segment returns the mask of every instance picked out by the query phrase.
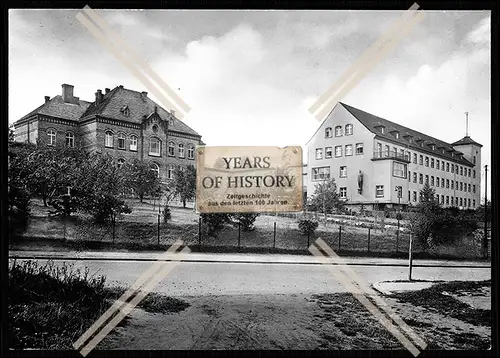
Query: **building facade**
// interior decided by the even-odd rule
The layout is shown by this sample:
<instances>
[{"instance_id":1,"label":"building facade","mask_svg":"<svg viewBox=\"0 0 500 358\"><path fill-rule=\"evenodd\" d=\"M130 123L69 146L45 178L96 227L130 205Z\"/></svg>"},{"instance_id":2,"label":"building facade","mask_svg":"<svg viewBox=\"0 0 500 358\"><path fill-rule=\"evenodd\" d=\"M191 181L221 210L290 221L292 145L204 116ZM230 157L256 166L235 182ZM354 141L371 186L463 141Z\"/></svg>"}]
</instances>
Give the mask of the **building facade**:
<instances>
[{"instance_id":1,"label":"building facade","mask_svg":"<svg viewBox=\"0 0 500 358\"><path fill-rule=\"evenodd\" d=\"M203 144L201 137L197 132L175 117L175 112L166 110L159 106L147 96L147 92L138 92L118 86L112 90L106 88L104 93L99 89L95 94L95 100L91 102L81 100L73 94L73 85L63 84L61 94L52 98L45 96L45 103L14 123L15 140L21 142L42 143L48 145L63 145L71 147L78 147L91 152L107 153L113 156L119 165L134 158L147 162L152 170L156 171L163 183L172 180L175 167L185 168L189 165L196 165L194 152L196 145Z\"/></svg>"},{"instance_id":2,"label":"building facade","mask_svg":"<svg viewBox=\"0 0 500 358\"><path fill-rule=\"evenodd\" d=\"M443 207L458 207L464 209L475 209L480 205L481 145L467 136L454 143L448 143L339 102L331 112L307 144L308 168L307 192L309 197L313 195L316 184L330 178L335 178L338 192L352 210L359 210L362 204L365 209L402 208L419 203L421 190L426 182L435 190L437 199Z\"/></svg>"}]
</instances>

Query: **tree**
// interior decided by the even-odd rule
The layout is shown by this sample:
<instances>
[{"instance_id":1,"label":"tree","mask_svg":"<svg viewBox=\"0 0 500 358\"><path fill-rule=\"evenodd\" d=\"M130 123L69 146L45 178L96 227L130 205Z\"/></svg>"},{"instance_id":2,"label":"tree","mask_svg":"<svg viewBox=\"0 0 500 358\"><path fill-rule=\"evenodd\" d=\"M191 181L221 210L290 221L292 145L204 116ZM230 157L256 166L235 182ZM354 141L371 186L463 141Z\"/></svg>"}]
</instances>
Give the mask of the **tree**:
<instances>
[{"instance_id":1,"label":"tree","mask_svg":"<svg viewBox=\"0 0 500 358\"><path fill-rule=\"evenodd\" d=\"M14 127L12 126L9 127L8 140L9 144L10 142L14 142L15 135L14 131Z\"/></svg>"},{"instance_id":2,"label":"tree","mask_svg":"<svg viewBox=\"0 0 500 358\"><path fill-rule=\"evenodd\" d=\"M132 190L139 198L142 204L145 195L157 195L161 194L160 180L157 175L149 166L149 165L137 159L125 163L121 169L125 179L124 186Z\"/></svg>"},{"instance_id":3,"label":"tree","mask_svg":"<svg viewBox=\"0 0 500 358\"><path fill-rule=\"evenodd\" d=\"M434 231L437 229L437 216L441 214L440 205L436 198L435 189L433 188L426 182L423 187L420 193L420 201L416 206L416 213L412 213L410 220L410 228L415 236L415 237L421 244L425 252L429 248L430 240Z\"/></svg>"},{"instance_id":4,"label":"tree","mask_svg":"<svg viewBox=\"0 0 500 358\"><path fill-rule=\"evenodd\" d=\"M337 186L334 177L324 182L316 184L314 193L310 200L309 208L314 211L319 211L325 213L332 213L336 209L343 209L344 203L337 192Z\"/></svg>"},{"instance_id":5,"label":"tree","mask_svg":"<svg viewBox=\"0 0 500 358\"><path fill-rule=\"evenodd\" d=\"M252 231L254 228L254 223L256 219L259 215L259 213L233 213L235 214L230 214L230 217L232 221L239 223L240 226L243 231Z\"/></svg>"},{"instance_id":6,"label":"tree","mask_svg":"<svg viewBox=\"0 0 500 358\"><path fill-rule=\"evenodd\" d=\"M92 215L97 223L102 223L108 221L114 221L118 215L132 212L121 197L126 185L126 178L111 156L98 154L97 153L92 155L80 165L75 176L77 179L73 184L73 195L75 199L77 208L82 211Z\"/></svg>"},{"instance_id":7,"label":"tree","mask_svg":"<svg viewBox=\"0 0 500 358\"><path fill-rule=\"evenodd\" d=\"M186 167L186 170L181 170L181 168L177 167L174 172L174 190L173 188L174 195L178 195L183 204L184 209L186 206L186 201L191 200L195 197L196 191L196 170L194 166L190 165Z\"/></svg>"},{"instance_id":8,"label":"tree","mask_svg":"<svg viewBox=\"0 0 500 358\"><path fill-rule=\"evenodd\" d=\"M202 222L206 230L209 235L215 234L216 232L224 227L224 224L230 222L230 215L226 213L201 213Z\"/></svg>"}]
</instances>

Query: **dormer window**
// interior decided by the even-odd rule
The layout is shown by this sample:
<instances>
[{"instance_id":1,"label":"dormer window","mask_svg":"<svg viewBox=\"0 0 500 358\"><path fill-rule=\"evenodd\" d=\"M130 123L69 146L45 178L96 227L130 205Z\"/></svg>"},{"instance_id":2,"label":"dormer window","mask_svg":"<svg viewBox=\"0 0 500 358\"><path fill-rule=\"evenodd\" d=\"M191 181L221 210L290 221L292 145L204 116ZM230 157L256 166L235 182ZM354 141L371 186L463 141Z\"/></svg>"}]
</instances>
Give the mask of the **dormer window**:
<instances>
[{"instance_id":1,"label":"dormer window","mask_svg":"<svg viewBox=\"0 0 500 358\"><path fill-rule=\"evenodd\" d=\"M380 130L382 134L385 134L385 127L382 126L381 128L380 126Z\"/></svg>"},{"instance_id":2,"label":"dormer window","mask_svg":"<svg viewBox=\"0 0 500 358\"><path fill-rule=\"evenodd\" d=\"M129 105L126 105L120 109L120 111L124 116L128 117L130 114L130 110L128 106Z\"/></svg>"},{"instance_id":3,"label":"dormer window","mask_svg":"<svg viewBox=\"0 0 500 358\"><path fill-rule=\"evenodd\" d=\"M399 139L399 132L396 131L394 134L396 139Z\"/></svg>"},{"instance_id":4,"label":"dormer window","mask_svg":"<svg viewBox=\"0 0 500 358\"><path fill-rule=\"evenodd\" d=\"M169 121L169 126L173 126L174 125L174 121L173 118L170 118Z\"/></svg>"}]
</instances>

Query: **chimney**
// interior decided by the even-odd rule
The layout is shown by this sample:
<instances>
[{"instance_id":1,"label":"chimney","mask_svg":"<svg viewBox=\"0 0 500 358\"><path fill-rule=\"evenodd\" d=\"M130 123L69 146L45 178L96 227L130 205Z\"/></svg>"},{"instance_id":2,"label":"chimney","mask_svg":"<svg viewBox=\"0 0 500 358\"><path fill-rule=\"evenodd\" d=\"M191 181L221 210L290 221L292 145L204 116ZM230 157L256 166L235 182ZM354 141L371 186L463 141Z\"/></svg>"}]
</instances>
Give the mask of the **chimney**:
<instances>
[{"instance_id":1,"label":"chimney","mask_svg":"<svg viewBox=\"0 0 500 358\"><path fill-rule=\"evenodd\" d=\"M71 103L73 100L73 92L74 86L72 85L66 84L62 84L62 97L64 102Z\"/></svg>"},{"instance_id":2,"label":"chimney","mask_svg":"<svg viewBox=\"0 0 500 358\"><path fill-rule=\"evenodd\" d=\"M105 94L107 94L111 91L110 90L109 88L105 88Z\"/></svg>"},{"instance_id":3,"label":"chimney","mask_svg":"<svg viewBox=\"0 0 500 358\"><path fill-rule=\"evenodd\" d=\"M119 85L118 87L122 89L123 89L123 85Z\"/></svg>"},{"instance_id":4,"label":"chimney","mask_svg":"<svg viewBox=\"0 0 500 358\"><path fill-rule=\"evenodd\" d=\"M141 92L141 96L144 100L147 96L148 92L144 91Z\"/></svg>"},{"instance_id":5,"label":"chimney","mask_svg":"<svg viewBox=\"0 0 500 358\"><path fill-rule=\"evenodd\" d=\"M170 113L174 118L175 116L175 111L176 110L172 109L171 108Z\"/></svg>"},{"instance_id":6,"label":"chimney","mask_svg":"<svg viewBox=\"0 0 500 358\"><path fill-rule=\"evenodd\" d=\"M46 96L44 97L45 99L45 103L48 103L50 100L50 96Z\"/></svg>"},{"instance_id":7,"label":"chimney","mask_svg":"<svg viewBox=\"0 0 500 358\"><path fill-rule=\"evenodd\" d=\"M99 88L95 94L95 102L97 106L101 101L103 96L102 93L102 92Z\"/></svg>"}]
</instances>

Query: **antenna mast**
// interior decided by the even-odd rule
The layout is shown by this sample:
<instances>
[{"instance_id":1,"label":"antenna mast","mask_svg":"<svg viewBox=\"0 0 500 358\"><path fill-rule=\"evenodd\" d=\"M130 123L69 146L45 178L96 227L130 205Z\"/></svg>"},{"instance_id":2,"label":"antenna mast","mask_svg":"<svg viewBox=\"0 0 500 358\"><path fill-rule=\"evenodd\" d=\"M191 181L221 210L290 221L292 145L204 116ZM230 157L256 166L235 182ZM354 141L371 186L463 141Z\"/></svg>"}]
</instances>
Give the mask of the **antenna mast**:
<instances>
[{"instance_id":1,"label":"antenna mast","mask_svg":"<svg viewBox=\"0 0 500 358\"><path fill-rule=\"evenodd\" d=\"M466 136L469 136L468 125L468 116L469 112L467 111L465 112L466 118Z\"/></svg>"}]
</instances>

